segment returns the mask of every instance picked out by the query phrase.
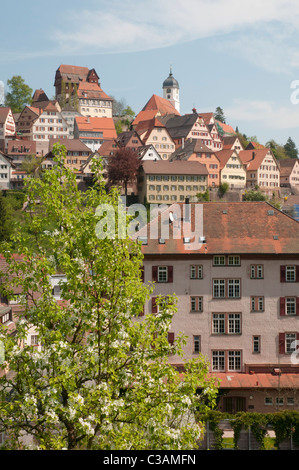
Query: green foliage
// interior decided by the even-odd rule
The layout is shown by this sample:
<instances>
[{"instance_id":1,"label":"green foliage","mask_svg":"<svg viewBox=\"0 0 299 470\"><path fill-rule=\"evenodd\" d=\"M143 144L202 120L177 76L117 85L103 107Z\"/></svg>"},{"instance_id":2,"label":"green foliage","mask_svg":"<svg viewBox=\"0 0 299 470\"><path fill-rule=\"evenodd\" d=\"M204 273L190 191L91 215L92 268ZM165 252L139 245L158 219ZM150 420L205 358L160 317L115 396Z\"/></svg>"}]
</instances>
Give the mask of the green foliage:
<instances>
[{"instance_id":1,"label":"green foliage","mask_svg":"<svg viewBox=\"0 0 299 470\"><path fill-rule=\"evenodd\" d=\"M226 120L224 112L222 108L218 106L215 110L214 115L215 120L217 120L225 124L226 122Z\"/></svg>"},{"instance_id":2,"label":"green foliage","mask_svg":"<svg viewBox=\"0 0 299 470\"><path fill-rule=\"evenodd\" d=\"M203 201L207 201L207 203L210 199L210 194L208 189L204 192L199 193L196 195L199 202Z\"/></svg>"},{"instance_id":3,"label":"green foliage","mask_svg":"<svg viewBox=\"0 0 299 470\"><path fill-rule=\"evenodd\" d=\"M298 150L294 142L290 136L284 146L284 148L285 152L288 158L298 158Z\"/></svg>"},{"instance_id":4,"label":"green foliage","mask_svg":"<svg viewBox=\"0 0 299 470\"><path fill-rule=\"evenodd\" d=\"M126 230L129 218L118 213L119 193L114 187L108 194L101 176L102 168L99 161L93 164L97 183L85 193L78 190L74 173L63 166L66 148L57 144L53 147L57 163L52 170L44 171L42 179L28 177L25 182L27 206L25 217L25 228L14 235L15 251L8 242L1 251L7 262L8 271L1 273L4 294L10 299L15 288L23 295L22 312L13 335L0 324L0 339L5 347L5 366L9 366L10 374L0 377L0 432L5 431L10 437L9 449L21 447L23 432L34 438L37 448L46 450L77 449L129 449L194 449L200 434L200 423L195 420L195 410L205 413L208 407L214 405L216 393L216 380L208 377L208 364L203 356L186 363L183 375L169 364L169 354L182 355L183 335L177 335L175 344L169 344L167 337L176 308L175 296L167 298L158 297L159 313L139 316L153 291L153 285L143 284L140 274L143 263L141 245L130 238ZM51 277L60 271L66 277L61 284L61 302L57 302L52 293ZM114 233L105 214L109 208L114 210L116 227L122 227L125 231ZM39 348L32 347L26 340L31 333L38 335ZM106 227L105 236L99 237L99 228L102 224Z\"/></svg>"},{"instance_id":5,"label":"green foliage","mask_svg":"<svg viewBox=\"0 0 299 470\"><path fill-rule=\"evenodd\" d=\"M0 193L0 222L1 220L0 227L0 242L7 241L9 238L8 217L7 209L6 207L4 199L1 192Z\"/></svg>"},{"instance_id":6,"label":"green foliage","mask_svg":"<svg viewBox=\"0 0 299 470\"><path fill-rule=\"evenodd\" d=\"M229 190L229 184L225 182L223 183L221 183L219 187L219 193L220 197L223 197L225 193Z\"/></svg>"},{"instance_id":7,"label":"green foliage","mask_svg":"<svg viewBox=\"0 0 299 470\"><path fill-rule=\"evenodd\" d=\"M222 449L224 444L222 431L219 427L220 420L229 420L234 432L234 449L238 450L238 443L242 427L246 430L250 429L260 446L260 450L266 450L267 434L267 428L271 427L275 433L274 445L278 450L281 443L293 436L294 444L299 447L299 412L295 411L288 411L288 410L271 413L241 412L234 414L223 413L217 410L209 410L207 413L198 415L198 419L204 422L209 421L211 430L213 431L216 437L216 441L215 448Z\"/></svg>"},{"instance_id":8,"label":"green foliage","mask_svg":"<svg viewBox=\"0 0 299 470\"><path fill-rule=\"evenodd\" d=\"M10 90L6 95L5 103L7 107L11 107L13 113L17 113L21 112L26 105L30 105L32 102L32 96L33 90L25 83L24 79L20 76L13 76L12 78L7 80L7 84Z\"/></svg>"},{"instance_id":9,"label":"green foliage","mask_svg":"<svg viewBox=\"0 0 299 470\"><path fill-rule=\"evenodd\" d=\"M266 195L262 192L259 190L248 190L250 191L245 191L243 195L242 196L242 200L245 201L267 201L268 199Z\"/></svg>"},{"instance_id":10,"label":"green foliage","mask_svg":"<svg viewBox=\"0 0 299 470\"><path fill-rule=\"evenodd\" d=\"M288 156L283 146L277 143L275 140L272 139L266 143L266 147L270 148L276 160L279 160L283 159L288 158Z\"/></svg>"}]
</instances>

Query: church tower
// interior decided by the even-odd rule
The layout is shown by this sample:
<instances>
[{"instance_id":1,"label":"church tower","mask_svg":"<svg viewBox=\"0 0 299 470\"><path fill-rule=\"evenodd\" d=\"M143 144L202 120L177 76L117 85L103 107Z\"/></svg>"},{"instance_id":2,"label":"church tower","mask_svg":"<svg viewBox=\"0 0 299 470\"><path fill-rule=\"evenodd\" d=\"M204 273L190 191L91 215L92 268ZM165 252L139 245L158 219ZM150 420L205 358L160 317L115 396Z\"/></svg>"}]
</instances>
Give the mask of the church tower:
<instances>
[{"instance_id":1,"label":"church tower","mask_svg":"<svg viewBox=\"0 0 299 470\"><path fill-rule=\"evenodd\" d=\"M170 72L168 78L164 80L163 85L163 98L169 100L176 109L179 113L180 111L180 105L179 90L179 86L178 81L174 78L172 73L172 69L170 67Z\"/></svg>"}]
</instances>

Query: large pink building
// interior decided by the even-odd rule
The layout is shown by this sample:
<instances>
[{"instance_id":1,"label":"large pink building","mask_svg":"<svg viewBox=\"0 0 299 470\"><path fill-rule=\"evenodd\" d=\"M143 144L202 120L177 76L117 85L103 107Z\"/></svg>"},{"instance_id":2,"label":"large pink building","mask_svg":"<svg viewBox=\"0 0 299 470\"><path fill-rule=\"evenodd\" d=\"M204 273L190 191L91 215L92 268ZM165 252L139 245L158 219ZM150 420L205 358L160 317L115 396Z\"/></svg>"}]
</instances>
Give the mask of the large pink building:
<instances>
[{"instance_id":1,"label":"large pink building","mask_svg":"<svg viewBox=\"0 0 299 470\"><path fill-rule=\"evenodd\" d=\"M141 237L144 256L144 283L156 283L152 297L145 307L145 314L157 313L156 296L175 294L178 299L178 310L173 318L169 340L174 341L179 332L187 336L183 359L172 355L169 359L176 367L183 368L185 360L203 354L210 362L210 373L220 378L220 388L224 393L220 395L219 408L226 412L247 411L265 412L286 409L299 409L299 361L296 354L299 335L299 223L265 202L176 204L171 206L151 223L151 232L148 224L137 235ZM177 238L178 223L181 222L181 237ZM169 236L162 231L169 226ZM190 217L183 217L183 208Z\"/></svg>"}]
</instances>

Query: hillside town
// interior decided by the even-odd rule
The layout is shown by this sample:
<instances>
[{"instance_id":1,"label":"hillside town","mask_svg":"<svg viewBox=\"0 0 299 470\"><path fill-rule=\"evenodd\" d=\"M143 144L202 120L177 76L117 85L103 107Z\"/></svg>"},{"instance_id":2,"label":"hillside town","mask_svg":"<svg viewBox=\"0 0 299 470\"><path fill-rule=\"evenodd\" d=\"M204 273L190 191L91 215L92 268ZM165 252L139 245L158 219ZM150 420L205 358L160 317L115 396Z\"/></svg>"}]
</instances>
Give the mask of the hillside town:
<instances>
[{"instance_id":1,"label":"hillside town","mask_svg":"<svg viewBox=\"0 0 299 470\"><path fill-rule=\"evenodd\" d=\"M153 94L137 114L122 116L122 128L118 127L120 119L113 111L114 99L106 94L95 69L61 64L54 75L55 99L49 99L43 89L35 90L31 102L18 114L6 106L0 107L0 189L3 195L23 190L26 178L34 173L41 179L44 171L52 169L55 164L55 144L60 143L67 149L63 165L74 172L78 187L83 194L93 183L93 162L102 161L104 178L108 186L115 182L128 204L139 203L148 209L153 205L163 205L153 218L138 226L133 238L141 242L143 261L142 280L145 286L153 283L154 289L137 320L141 321L145 316L159 313L159 296L166 297L175 294L178 300L177 310L168 333L168 341L171 346L182 332L186 337L182 357L175 354L169 355L169 363L183 374L185 361L203 354L210 362L209 376L219 381L218 411L230 414L241 412L272 413L283 410L299 411L299 364L296 354L299 337L299 217L296 211L299 204L299 160L295 158L278 159L271 147L250 140L245 147L241 134L213 112L201 112L193 108L189 114L180 114L180 87L171 70L162 83L161 96ZM16 319L22 309L20 292L16 289L12 300L0 292L0 323L13 331L18 328ZM124 149L135 155L136 163L131 174L126 180L120 175L115 181L110 174L111 162L125 154ZM66 273L58 272L51 277L53 299L63 302L62 287ZM27 339L28 345L40 346L38 335L33 328ZM9 267L5 258L0 256L0 271L7 272ZM25 164L30 160L37 164L29 171ZM0 434L0 444L5 443L5 433ZM176 236L182 221L184 230Z\"/></svg>"}]
</instances>

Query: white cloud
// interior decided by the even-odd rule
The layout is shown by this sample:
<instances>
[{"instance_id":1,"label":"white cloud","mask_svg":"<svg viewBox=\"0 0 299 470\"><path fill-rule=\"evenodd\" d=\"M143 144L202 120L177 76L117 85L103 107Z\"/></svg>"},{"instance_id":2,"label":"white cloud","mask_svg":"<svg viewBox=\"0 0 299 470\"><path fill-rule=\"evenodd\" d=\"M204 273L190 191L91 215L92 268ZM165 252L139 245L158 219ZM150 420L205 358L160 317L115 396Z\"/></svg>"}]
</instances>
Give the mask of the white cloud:
<instances>
[{"instance_id":1,"label":"white cloud","mask_svg":"<svg viewBox=\"0 0 299 470\"><path fill-rule=\"evenodd\" d=\"M282 24L287 24L290 29L298 33L299 3L295 0L252 0L246 3L235 0L164 0L140 1L125 0L121 1L116 0L109 3L101 1L93 4L95 6L99 4L106 8L90 9L67 13L68 21L64 30L55 30L51 35L54 42L58 43L63 52L72 53L104 53L140 51L174 45L179 43L236 31L245 31L249 28L258 28L260 32L264 26L276 21ZM251 46L258 47L258 41Z\"/></svg>"},{"instance_id":2,"label":"white cloud","mask_svg":"<svg viewBox=\"0 0 299 470\"><path fill-rule=\"evenodd\" d=\"M281 105L277 103L268 101L235 100L232 106L225 109L225 113L227 117L228 123L231 120L238 123L254 123L257 130L262 126L263 128L267 128L274 131L278 130L299 129L299 104L292 104L290 99L290 105Z\"/></svg>"}]
</instances>

